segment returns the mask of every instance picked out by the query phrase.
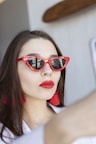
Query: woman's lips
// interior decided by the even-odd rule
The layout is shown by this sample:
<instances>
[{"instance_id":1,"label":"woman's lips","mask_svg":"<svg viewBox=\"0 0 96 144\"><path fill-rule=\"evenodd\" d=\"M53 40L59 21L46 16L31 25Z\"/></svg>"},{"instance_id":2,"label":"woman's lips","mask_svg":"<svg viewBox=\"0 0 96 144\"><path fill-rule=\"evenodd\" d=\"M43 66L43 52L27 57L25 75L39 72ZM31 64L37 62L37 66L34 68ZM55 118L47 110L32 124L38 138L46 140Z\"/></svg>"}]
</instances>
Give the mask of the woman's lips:
<instances>
[{"instance_id":1,"label":"woman's lips","mask_svg":"<svg viewBox=\"0 0 96 144\"><path fill-rule=\"evenodd\" d=\"M46 81L42 82L39 86L40 86L44 88L53 88L54 84L54 82L52 81Z\"/></svg>"}]
</instances>

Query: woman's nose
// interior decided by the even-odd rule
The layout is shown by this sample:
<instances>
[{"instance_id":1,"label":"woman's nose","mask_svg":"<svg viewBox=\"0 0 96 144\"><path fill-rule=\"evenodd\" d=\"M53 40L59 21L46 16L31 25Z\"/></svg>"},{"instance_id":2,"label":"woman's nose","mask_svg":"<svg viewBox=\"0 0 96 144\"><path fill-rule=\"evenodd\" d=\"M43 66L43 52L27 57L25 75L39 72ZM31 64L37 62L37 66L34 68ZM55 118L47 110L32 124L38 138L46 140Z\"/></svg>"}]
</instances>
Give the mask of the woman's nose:
<instances>
[{"instance_id":1,"label":"woman's nose","mask_svg":"<svg viewBox=\"0 0 96 144\"><path fill-rule=\"evenodd\" d=\"M52 70L49 64L47 62L42 70L42 75L51 75L52 74Z\"/></svg>"}]
</instances>

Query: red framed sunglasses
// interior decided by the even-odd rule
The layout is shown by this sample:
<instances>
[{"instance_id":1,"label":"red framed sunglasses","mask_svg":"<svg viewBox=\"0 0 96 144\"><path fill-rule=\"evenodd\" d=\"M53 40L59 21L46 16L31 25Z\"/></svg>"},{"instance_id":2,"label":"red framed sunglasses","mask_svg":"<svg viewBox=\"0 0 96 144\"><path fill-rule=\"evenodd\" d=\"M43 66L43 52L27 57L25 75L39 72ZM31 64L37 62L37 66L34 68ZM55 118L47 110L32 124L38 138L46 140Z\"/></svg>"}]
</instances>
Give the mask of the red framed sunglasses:
<instances>
[{"instance_id":1,"label":"red framed sunglasses","mask_svg":"<svg viewBox=\"0 0 96 144\"><path fill-rule=\"evenodd\" d=\"M24 60L24 62L31 70L39 72L37 71L39 71L44 68L45 64L48 63L49 64L51 69L54 71L60 71L64 69L68 63L70 59L69 57L62 56L58 56L47 59L43 58L39 56L24 56L20 58L17 58L16 62L18 62L22 60L23 62Z\"/></svg>"}]
</instances>

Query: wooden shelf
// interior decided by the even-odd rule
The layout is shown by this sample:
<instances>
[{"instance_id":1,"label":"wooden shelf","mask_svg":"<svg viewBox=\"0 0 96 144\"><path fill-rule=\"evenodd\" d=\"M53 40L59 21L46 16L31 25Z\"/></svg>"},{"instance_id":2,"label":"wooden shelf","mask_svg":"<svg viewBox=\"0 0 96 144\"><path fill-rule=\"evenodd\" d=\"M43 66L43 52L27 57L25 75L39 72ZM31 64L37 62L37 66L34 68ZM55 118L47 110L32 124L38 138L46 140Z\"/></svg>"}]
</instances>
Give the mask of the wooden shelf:
<instances>
[{"instance_id":1,"label":"wooden shelf","mask_svg":"<svg viewBox=\"0 0 96 144\"><path fill-rule=\"evenodd\" d=\"M67 16L71 14L75 13L85 8L94 4L96 4L96 0L66 0L62 1L58 3L50 8L46 10L42 18L43 21L46 22L51 22L61 18L65 16Z\"/></svg>"}]
</instances>

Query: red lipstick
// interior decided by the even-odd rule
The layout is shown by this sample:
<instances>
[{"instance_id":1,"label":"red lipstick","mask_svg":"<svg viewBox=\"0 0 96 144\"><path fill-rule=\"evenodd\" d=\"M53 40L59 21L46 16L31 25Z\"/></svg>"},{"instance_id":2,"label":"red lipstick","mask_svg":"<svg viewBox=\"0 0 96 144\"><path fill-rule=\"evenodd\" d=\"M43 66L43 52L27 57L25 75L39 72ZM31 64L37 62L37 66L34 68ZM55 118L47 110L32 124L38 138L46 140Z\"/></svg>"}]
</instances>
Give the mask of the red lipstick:
<instances>
[{"instance_id":1,"label":"red lipstick","mask_svg":"<svg viewBox=\"0 0 96 144\"><path fill-rule=\"evenodd\" d=\"M44 88L50 88L48 89L53 88L54 84L54 82L50 80L48 80L43 82L38 86L40 86Z\"/></svg>"}]
</instances>

